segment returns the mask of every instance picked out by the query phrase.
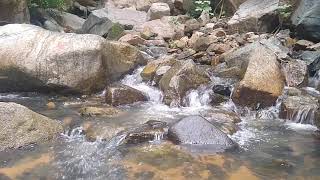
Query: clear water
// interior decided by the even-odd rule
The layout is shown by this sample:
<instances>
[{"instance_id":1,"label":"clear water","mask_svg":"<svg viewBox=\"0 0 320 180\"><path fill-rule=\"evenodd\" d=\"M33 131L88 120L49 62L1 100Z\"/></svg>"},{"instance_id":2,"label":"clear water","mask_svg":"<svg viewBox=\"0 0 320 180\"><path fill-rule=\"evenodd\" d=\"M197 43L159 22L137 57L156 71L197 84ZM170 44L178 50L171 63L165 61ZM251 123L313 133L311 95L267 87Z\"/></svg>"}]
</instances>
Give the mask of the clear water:
<instances>
[{"instance_id":1,"label":"clear water","mask_svg":"<svg viewBox=\"0 0 320 180\"><path fill-rule=\"evenodd\" d=\"M163 134L156 134L156 138L148 143L132 146L121 145L124 136L114 137L107 141L103 141L98 138L95 142L89 142L82 133L84 122L91 122L97 127L109 132L108 126L121 129L137 126L151 120L157 120L172 123L187 115L208 115L212 107L209 102L210 87L216 83L229 82L225 79L212 77L212 84L189 92L185 100L186 107L171 108L161 103L162 99L161 91L142 81L140 74L143 68L139 68L131 75L127 75L121 82L137 89L147 94L151 98L148 102L119 107L123 112L119 116L102 118L96 117L85 118L80 116L78 112L81 105L100 104L104 93L93 99L87 98L52 96L33 93L0 94L0 101L13 101L24 105L37 112L61 121L67 117L73 119L75 123L71 130L62 135L54 143L28 147L12 151L0 152L0 179L114 179L246 179L320 179L320 138L317 134L317 128L311 125L291 122L278 119L279 105L258 111L251 111L245 108L237 107L230 101L215 107L237 113L241 116L242 122L238 124L239 130L230 137L240 145L240 150L222 153L213 153L206 150L200 151L171 144L162 138ZM46 106L47 102L54 102L57 106L54 110L48 110Z\"/></svg>"}]
</instances>

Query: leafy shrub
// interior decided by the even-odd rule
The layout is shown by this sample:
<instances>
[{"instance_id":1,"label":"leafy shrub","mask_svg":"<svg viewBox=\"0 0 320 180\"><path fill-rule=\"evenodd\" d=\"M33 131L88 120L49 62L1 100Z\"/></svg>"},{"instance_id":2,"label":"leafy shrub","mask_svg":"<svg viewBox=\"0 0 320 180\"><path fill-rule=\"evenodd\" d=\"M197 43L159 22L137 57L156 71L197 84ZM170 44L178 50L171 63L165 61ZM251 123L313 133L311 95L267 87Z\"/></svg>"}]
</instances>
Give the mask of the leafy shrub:
<instances>
[{"instance_id":1,"label":"leafy shrub","mask_svg":"<svg viewBox=\"0 0 320 180\"><path fill-rule=\"evenodd\" d=\"M30 8L34 8L37 7L48 9L46 8L54 8L62 10L65 10L67 8L68 4L67 5L67 0L28 0L28 4Z\"/></svg>"},{"instance_id":2,"label":"leafy shrub","mask_svg":"<svg viewBox=\"0 0 320 180\"><path fill-rule=\"evenodd\" d=\"M193 17L198 17L200 16L202 12L206 12L211 13L212 9L211 5L211 1L209 0L193 0L193 7L189 10L188 14L192 16Z\"/></svg>"}]
</instances>

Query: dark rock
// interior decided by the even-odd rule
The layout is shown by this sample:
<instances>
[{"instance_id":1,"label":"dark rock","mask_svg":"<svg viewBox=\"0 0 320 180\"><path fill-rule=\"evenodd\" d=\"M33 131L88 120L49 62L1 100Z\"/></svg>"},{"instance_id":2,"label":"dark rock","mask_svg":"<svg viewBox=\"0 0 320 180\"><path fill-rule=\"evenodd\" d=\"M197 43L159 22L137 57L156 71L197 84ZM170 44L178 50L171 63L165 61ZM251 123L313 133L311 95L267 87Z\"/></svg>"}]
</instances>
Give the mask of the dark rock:
<instances>
[{"instance_id":1,"label":"dark rock","mask_svg":"<svg viewBox=\"0 0 320 180\"><path fill-rule=\"evenodd\" d=\"M155 140L160 140L164 138L167 134L168 127L167 123L159 121L151 120L140 126L128 129L118 133L115 138L120 137L122 138L122 141L118 143L119 145L128 144L126 145L143 143Z\"/></svg>"},{"instance_id":2,"label":"dark rock","mask_svg":"<svg viewBox=\"0 0 320 180\"><path fill-rule=\"evenodd\" d=\"M306 40L300 40L296 42L294 46L294 50L298 51L301 50L306 50L307 48L308 47L314 45L314 43Z\"/></svg>"},{"instance_id":3,"label":"dark rock","mask_svg":"<svg viewBox=\"0 0 320 180\"><path fill-rule=\"evenodd\" d=\"M146 95L139 91L135 89L125 85L120 84L116 84L118 85L111 86L107 88L106 95L106 103L107 103L114 106L125 105L130 104L141 101L147 101L148 99L148 97Z\"/></svg>"},{"instance_id":4,"label":"dark rock","mask_svg":"<svg viewBox=\"0 0 320 180\"><path fill-rule=\"evenodd\" d=\"M291 18L293 24L296 25L296 31L298 36L304 39L316 42L320 42L320 1L316 0L301 0L299 5L298 6L298 7L293 14Z\"/></svg>"},{"instance_id":5,"label":"dark rock","mask_svg":"<svg viewBox=\"0 0 320 180\"><path fill-rule=\"evenodd\" d=\"M212 89L214 93L229 97L231 95L231 91L229 86L219 85L214 85Z\"/></svg>"},{"instance_id":6,"label":"dark rock","mask_svg":"<svg viewBox=\"0 0 320 180\"><path fill-rule=\"evenodd\" d=\"M215 126L205 119L199 116L190 116L185 118L184 118L177 122L170 127L168 133L168 138L175 143L180 144L203 145L214 145L215 148L223 151L229 149L233 148L237 145L229 137Z\"/></svg>"},{"instance_id":7,"label":"dark rock","mask_svg":"<svg viewBox=\"0 0 320 180\"><path fill-rule=\"evenodd\" d=\"M299 55L298 58L306 62L307 63L309 72L312 77L320 68L320 51L305 51Z\"/></svg>"},{"instance_id":8,"label":"dark rock","mask_svg":"<svg viewBox=\"0 0 320 180\"><path fill-rule=\"evenodd\" d=\"M79 17L73 14L72 14L54 9L46 9L45 12L44 18L48 18L48 20L54 19L60 26L64 27L64 28L66 32L79 32L81 29L85 21L85 19Z\"/></svg>"}]
</instances>

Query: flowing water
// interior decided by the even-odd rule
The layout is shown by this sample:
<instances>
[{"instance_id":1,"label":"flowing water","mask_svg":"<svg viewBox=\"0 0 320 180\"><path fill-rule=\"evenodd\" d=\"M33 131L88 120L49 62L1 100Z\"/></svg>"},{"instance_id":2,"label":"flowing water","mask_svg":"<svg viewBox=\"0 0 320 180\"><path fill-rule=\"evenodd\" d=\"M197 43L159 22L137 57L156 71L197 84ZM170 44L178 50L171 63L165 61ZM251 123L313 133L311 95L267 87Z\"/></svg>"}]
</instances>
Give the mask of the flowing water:
<instances>
[{"instance_id":1,"label":"flowing water","mask_svg":"<svg viewBox=\"0 0 320 180\"><path fill-rule=\"evenodd\" d=\"M241 116L242 122L238 124L239 131L229 136L241 146L238 150L221 153L216 153L206 150L187 148L175 145L163 139L164 134L160 132L155 133L155 138L151 142L135 145L123 145L125 135L119 134L109 140L103 140L99 138L93 142L87 140L83 133L84 129L83 124L87 122L93 123L95 127L100 128L107 133L111 132L110 128L117 130L136 127L150 120L157 120L172 123L183 117L191 115L200 115L210 118L210 112L213 108L210 104L210 95L213 84L223 82L229 85L233 85L229 80L212 77L212 84L189 92L184 101L185 107L168 107L162 103L162 94L160 90L142 81L140 74L142 67L136 70L132 75L127 75L121 82L145 93L149 96L150 101L126 106L119 107L123 114L111 117L81 117L78 112L81 106L100 103L103 93L96 98L67 97L29 93L0 94L0 101L12 101L24 105L37 112L61 121L67 118L73 119L73 126L63 134L53 143L34 146L30 146L15 150L0 152L0 179L233 179L237 180L264 179L320 179L320 139L314 126L310 125L313 118L314 109L301 109L292 116L293 121L286 121L278 118L279 110L279 103L273 107L257 111L236 107L231 100L214 107L237 113ZM53 102L58 106L54 109L48 110L46 106L47 102ZM319 93L314 88L312 93Z\"/></svg>"}]
</instances>

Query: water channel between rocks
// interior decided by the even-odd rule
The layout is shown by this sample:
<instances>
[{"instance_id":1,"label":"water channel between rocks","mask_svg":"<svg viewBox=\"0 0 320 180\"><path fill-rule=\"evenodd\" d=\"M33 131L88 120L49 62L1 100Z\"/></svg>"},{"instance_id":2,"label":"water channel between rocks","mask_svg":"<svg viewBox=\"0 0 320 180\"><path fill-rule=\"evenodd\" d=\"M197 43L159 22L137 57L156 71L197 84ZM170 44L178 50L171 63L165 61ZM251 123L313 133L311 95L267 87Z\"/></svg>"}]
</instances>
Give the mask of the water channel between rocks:
<instances>
[{"instance_id":1,"label":"water channel between rocks","mask_svg":"<svg viewBox=\"0 0 320 180\"><path fill-rule=\"evenodd\" d=\"M237 108L231 100L213 108L209 102L210 87L216 82L229 84L228 79L223 79L212 77L212 84L208 87L201 87L197 90L190 91L185 99L186 107L170 108L162 103L162 94L160 90L141 81L140 72L144 68L140 67L132 75L128 75L120 82L146 93L151 99L147 102L120 107L121 114L110 117L81 117L78 112L81 106L92 103L99 103L98 99L54 96L32 93L0 94L0 101L16 102L46 116L63 121L67 118L72 118L75 122L70 130L61 135L55 143L49 145L29 146L22 149L0 152L0 179L148 179L275 179L320 179L320 139L316 132L316 127L299 123L287 122L278 118L279 112L279 105L258 111ZM155 139L147 143L135 145L120 145L123 137L117 136L106 142L100 139L89 142L82 132L84 122L90 122L96 128L109 133L127 128L138 126L150 120L164 121L171 124L183 117L191 115L200 115L209 119L212 108L221 109L240 114L242 122L238 124L239 130L230 137L240 145L239 149L222 153L214 153L209 149L178 146L163 139L161 133L157 134ZM298 119L305 118L309 112L299 112L294 116ZM46 106L48 102L56 103L56 108L48 110ZM313 93L319 93L310 87ZM217 121L218 126L224 126Z\"/></svg>"}]
</instances>

